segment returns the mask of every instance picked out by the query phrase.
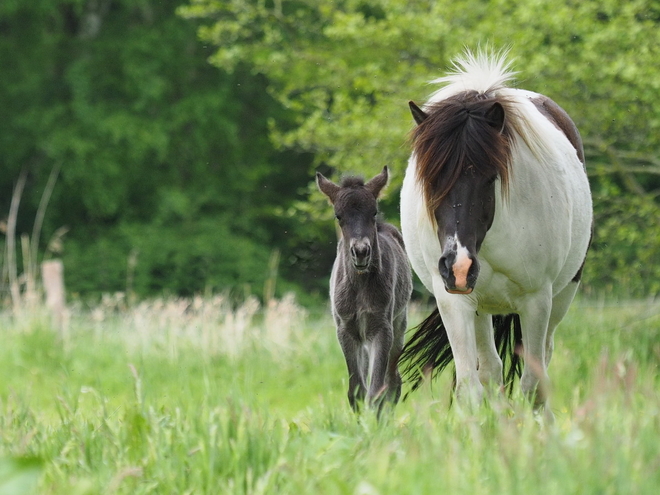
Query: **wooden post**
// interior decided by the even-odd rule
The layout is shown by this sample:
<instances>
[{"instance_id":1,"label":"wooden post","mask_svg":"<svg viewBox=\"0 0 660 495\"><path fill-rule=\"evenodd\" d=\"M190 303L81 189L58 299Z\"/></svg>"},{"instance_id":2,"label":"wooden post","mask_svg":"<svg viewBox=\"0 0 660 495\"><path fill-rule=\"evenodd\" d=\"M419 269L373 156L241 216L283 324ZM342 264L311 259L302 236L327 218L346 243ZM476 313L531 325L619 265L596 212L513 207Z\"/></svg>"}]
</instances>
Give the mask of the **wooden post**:
<instances>
[{"instance_id":1,"label":"wooden post","mask_svg":"<svg viewBox=\"0 0 660 495\"><path fill-rule=\"evenodd\" d=\"M46 306L52 314L54 324L57 329L63 331L65 312L65 290L63 274L63 264L61 260L49 260L42 263L41 267L43 284L46 296Z\"/></svg>"}]
</instances>

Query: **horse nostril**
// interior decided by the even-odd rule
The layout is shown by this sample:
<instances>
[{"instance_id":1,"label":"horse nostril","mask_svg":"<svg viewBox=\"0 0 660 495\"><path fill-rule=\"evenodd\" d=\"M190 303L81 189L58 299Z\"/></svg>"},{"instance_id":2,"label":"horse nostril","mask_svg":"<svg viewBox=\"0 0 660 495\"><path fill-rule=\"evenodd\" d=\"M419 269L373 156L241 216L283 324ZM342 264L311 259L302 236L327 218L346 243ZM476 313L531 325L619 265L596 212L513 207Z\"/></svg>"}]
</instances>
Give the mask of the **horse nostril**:
<instances>
[{"instance_id":1,"label":"horse nostril","mask_svg":"<svg viewBox=\"0 0 660 495\"><path fill-rule=\"evenodd\" d=\"M440 258L439 263L439 270L442 277L446 280L451 272L455 259L455 255L451 254L448 255L444 255Z\"/></svg>"},{"instance_id":2,"label":"horse nostril","mask_svg":"<svg viewBox=\"0 0 660 495\"><path fill-rule=\"evenodd\" d=\"M367 246L358 249L354 249L354 256L357 258L365 258L369 256L370 254L370 248Z\"/></svg>"},{"instance_id":3,"label":"horse nostril","mask_svg":"<svg viewBox=\"0 0 660 495\"><path fill-rule=\"evenodd\" d=\"M472 260L472 263L468 271L467 279L469 284L473 286L476 284L476 281L479 275L480 270L480 266L478 261L476 258Z\"/></svg>"},{"instance_id":4,"label":"horse nostril","mask_svg":"<svg viewBox=\"0 0 660 495\"><path fill-rule=\"evenodd\" d=\"M350 252L356 264L362 265L367 263L370 258L371 252L371 248L369 244L356 243L355 245L351 246Z\"/></svg>"}]
</instances>

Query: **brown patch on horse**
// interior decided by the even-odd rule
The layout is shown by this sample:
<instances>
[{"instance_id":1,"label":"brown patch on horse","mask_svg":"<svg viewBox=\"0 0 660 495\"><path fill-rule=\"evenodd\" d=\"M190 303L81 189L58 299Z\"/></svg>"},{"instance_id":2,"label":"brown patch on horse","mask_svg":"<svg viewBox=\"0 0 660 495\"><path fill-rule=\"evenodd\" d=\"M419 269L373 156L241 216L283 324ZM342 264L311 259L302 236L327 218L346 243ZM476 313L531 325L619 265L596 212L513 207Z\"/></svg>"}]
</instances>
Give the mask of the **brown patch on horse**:
<instances>
[{"instance_id":1,"label":"brown patch on horse","mask_svg":"<svg viewBox=\"0 0 660 495\"><path fill-rule=\"evenodd\" d=\"M465 173L479 173L487 176L500 177L504 193L508 186L512 144L514 137L521 124L514 107L514 103L501 96L471 90L460 93L435 103L428 104L417 120L418 124L411 133L411 140L417 163L417 179L422 185L428 211L431 218L435 218L434 213L460 176Z\"/></svg>"},{"instance_id":2,"label":"brown patch on horse","mask_svg":"<svg viewBox=\"0 0 660 495\"><path fill-rule=\"evenodd\" d=\"M558 129L564 134L575 149L578 157L582 164L585 165L585 159L583 145L581 137L577 128L567 112L551 99L546 96L540 95L530 100L539 111L543 115Z\"/></svg>"},{"instance_id":3,"label":"brown patch on horse","mask_svg":"<svg viewBox=\"0 0 660 495\"><path fill-rule=\"evenodd\" d=\"M592 221L591 233L589 241L587 248L587 252L584 257L582 264L573 278L572 281L577 283L581 281L582 275L586 261L588 251L593 240L594 226Z\"/></svg>"}]
</instances>

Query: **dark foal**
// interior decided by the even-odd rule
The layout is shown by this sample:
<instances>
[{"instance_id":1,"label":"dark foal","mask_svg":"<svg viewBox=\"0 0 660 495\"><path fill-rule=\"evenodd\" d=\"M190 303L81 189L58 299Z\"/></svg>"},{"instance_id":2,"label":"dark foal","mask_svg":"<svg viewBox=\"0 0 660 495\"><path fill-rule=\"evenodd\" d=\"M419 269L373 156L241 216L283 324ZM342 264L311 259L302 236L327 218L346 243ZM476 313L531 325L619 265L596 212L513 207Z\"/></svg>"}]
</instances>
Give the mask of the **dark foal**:
<instances>
[{"instance_id":1,"label":"dark foal","mask_svg":"<svg viewBox=\"0 0 660 495\"><path fill-rule=\"evenodd\" d=\"M354 411L359 411L360 403L366 398L367 404L380 412L386 400L395 405L401 393L401 379L398 369L398 359L404 344L404 335L407 324L407 308L412 290L412 277L401 234L395 227L378 219L377 197L388 181L388 170L385 166L382 172L366 183L360 178L346 176L338 186L318 172L316 178L319 189L327 196L332 204L342 232L330 281L330 293L332 312L337 329L338 339L346 360L349 377L348 399Z\"/></svg>"}]
</instances>

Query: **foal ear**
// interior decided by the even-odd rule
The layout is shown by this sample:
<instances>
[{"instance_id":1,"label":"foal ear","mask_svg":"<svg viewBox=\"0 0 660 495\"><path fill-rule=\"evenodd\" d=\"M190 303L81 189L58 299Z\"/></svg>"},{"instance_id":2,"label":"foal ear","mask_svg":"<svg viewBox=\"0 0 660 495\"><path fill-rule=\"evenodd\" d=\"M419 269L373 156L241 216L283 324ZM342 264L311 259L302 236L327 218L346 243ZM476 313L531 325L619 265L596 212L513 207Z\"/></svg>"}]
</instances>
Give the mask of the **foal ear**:
<instances>
[{"instance_id":1,"label":"foal ear","mask_svg":"<svg viewBox=\"0 0 660 495\"><path fill-rule=\"evenodd\" d=\"M316 180L319 190L325 194L329 198L330 202L334 204L335 199L340 187L325 177L318 171L316 174Z\"/></svg>"},{"instance_id":2,"label":"foal ear","mask_svg":"<svg viewBox=\"0 0 660 495\"><path fill-rule=\"evenodd\" d=\"M485 117L489 125L495 128L500 132L503 130L505 117L505 112L503 107L500 102L495 101L492 105L485 113Z\"/></svg>"},{"instance_id":3,"label":"foal ear","mask_svg":"<svg viewBox=\"0 0 660 495\"><path fill-rule=\"evenodd\" d=\"M415 121L418 125L422 123L428 116L425 112L416 105L413 101L409 101L409 106L412 114Z\"/></svg>"},{"instance_id":4,"label":"foal ear","mask_svg":"<svg viewBox=\"0 0 660 495\"><path fill-rule=\"evenodd\" d=\"M385 165L380 174L377 175L365 184L365 188L373 194L376 199L377 199L380 193L383 188L387 183L388 179L388 169Z\"/></svg>"}]
</instances>

